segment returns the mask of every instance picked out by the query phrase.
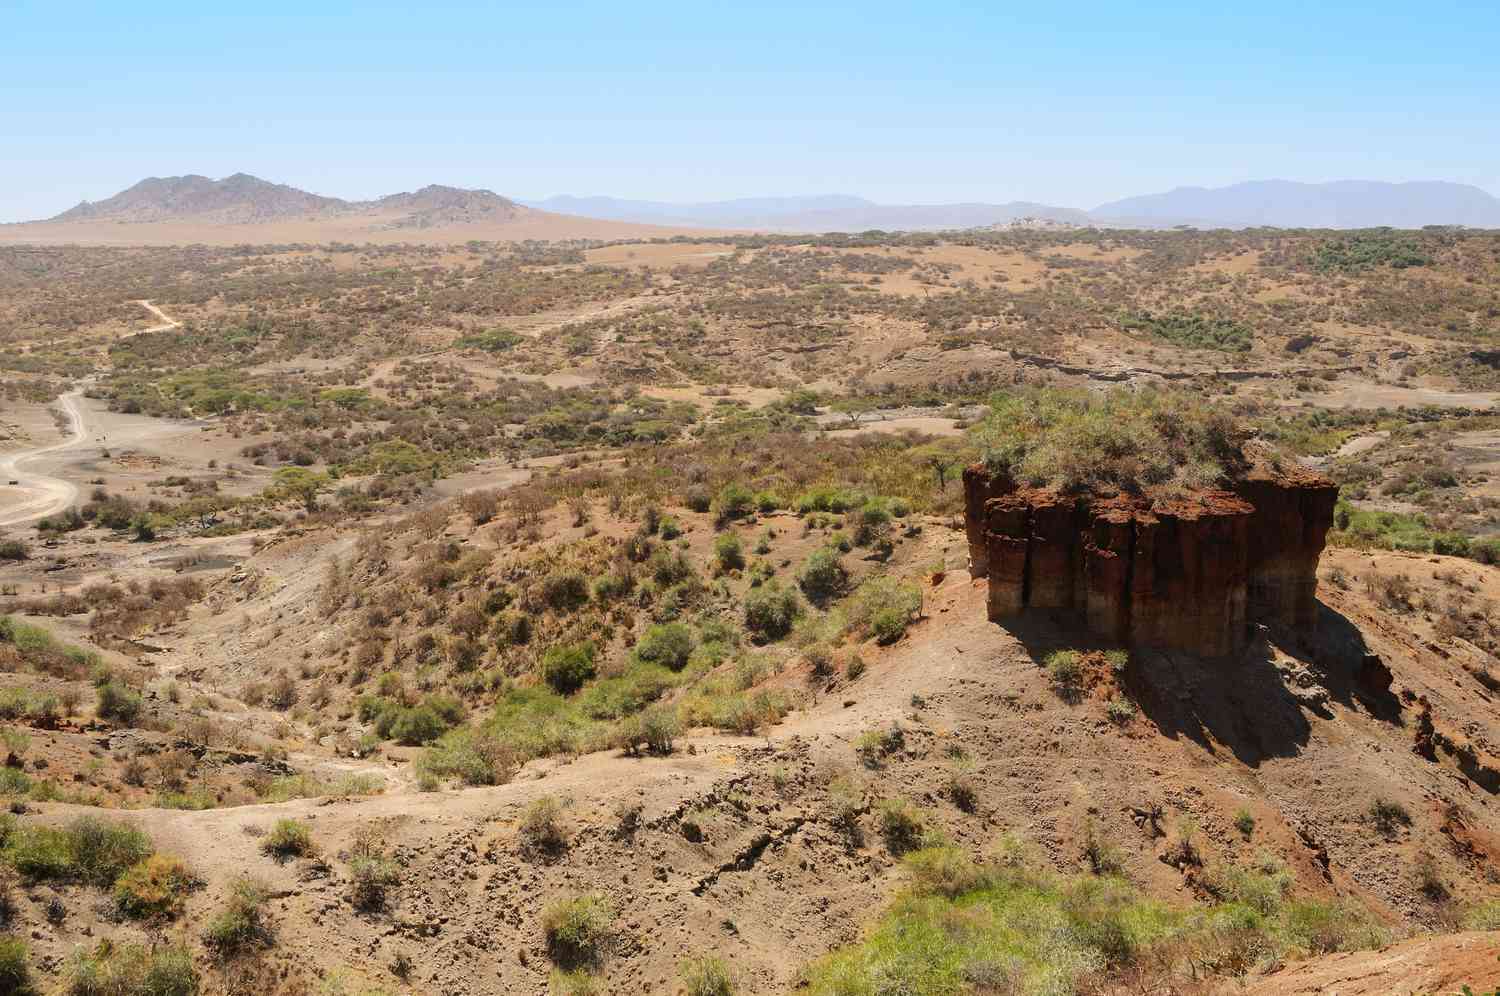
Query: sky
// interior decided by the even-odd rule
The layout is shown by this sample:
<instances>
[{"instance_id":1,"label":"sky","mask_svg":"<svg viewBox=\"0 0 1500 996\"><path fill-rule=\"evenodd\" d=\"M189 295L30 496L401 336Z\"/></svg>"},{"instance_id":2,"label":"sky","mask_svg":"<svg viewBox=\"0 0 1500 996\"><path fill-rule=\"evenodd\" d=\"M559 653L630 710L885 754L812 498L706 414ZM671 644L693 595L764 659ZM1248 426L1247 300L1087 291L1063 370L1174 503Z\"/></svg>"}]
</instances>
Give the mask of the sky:
<instances>
[{"instance_id":1,"label":"sky","mask_svg":"<svg viewBox=\"0 0 1500 996\"><path fill-rule=\"evenodd\" d=\"M248 173L331 196L368 198L437 182L528 198L563 193L684 201L767 195L851 193L888 203L1027 200L1079 208L1184 185L1218 186L1251 179L1452 180L1500 194L1500 8L1495 2L1262 2L885 3L631 3L465 4L426 2L80 3L63 0L0 0L0 222L48 217L85 199L101 200L147 176Z\"/></svg>"}]
</instances>

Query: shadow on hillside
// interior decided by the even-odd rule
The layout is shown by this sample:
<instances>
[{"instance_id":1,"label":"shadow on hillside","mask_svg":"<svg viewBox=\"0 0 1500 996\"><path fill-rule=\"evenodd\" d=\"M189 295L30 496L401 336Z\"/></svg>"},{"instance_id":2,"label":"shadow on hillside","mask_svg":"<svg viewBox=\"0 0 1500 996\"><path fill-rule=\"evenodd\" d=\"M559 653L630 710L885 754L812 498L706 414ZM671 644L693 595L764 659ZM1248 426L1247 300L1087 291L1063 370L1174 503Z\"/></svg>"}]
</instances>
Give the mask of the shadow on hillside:
<instances>
[{"instance_id":1,"label":"shadow on hillside","mask_svg":"<svg viewBox=\"0 0 1500 996\"><path fill-rule=\"evenodd\" d=\"M1124 684L1143 716L1169 738L1187 737L1212 755L1228 749L1239 761L1254 767L1268 758L1297 756L1306 745L1311 729L1303 707L1288 691L1271 658L1270 649L1263 636L1238 659L1206 660L1182 653L1142 648L1132 649ZM1049 620L1021 616L1004 624L1040 666L1050 652L1061 649L1112 649L1093 637Z\"/></svg>"},{"instance_id":2,"label":"shadow on hillside","mask_svg":"<svg viewBox=\"0 0 1500 996\"><path fill-rule=\"evenodd\" d=\"M1320 601L1317 633L1311 642L1316 667L1323 685L1334 700L1351 709L1360 705L1377 718L1403 726L1400 700L1386 687L1371 681L1373 670L1366 662L1371 653L1362 633L1355 624L1342 614Z\"/></svg>"},{"instance_id":3,"label":"shadow on hillside","mask_svg":"<svg viewBox=\"0 0 1500 996\"><path fill-rule=\"evenodd\" d=\"M1227 749L1241 762L1254 767L1269 758L1297 756L1307 744L1311 730L1307 712L1331 719L1330 701L1353 710L1361 706L1380 719L1400 724L1400 702L1388 689L1370 683L1366 662L1368 648L1358 628L1343 615L1320 603L1319 627L1315 634L1272 633L1257 626L1247 649L1238 657L1211 661L1180 652L1133 648L1124 683L1143 715L1169 738L1187 737L1212 754ZM1061 649L1108 650L1114 647L1080 631L1067 620L1030 615L1007 620L1005 625L1040 666L1050 652ZM1289 678L1278 669L1273 644L1301 664Z\"/></svg>"}]
</instances>

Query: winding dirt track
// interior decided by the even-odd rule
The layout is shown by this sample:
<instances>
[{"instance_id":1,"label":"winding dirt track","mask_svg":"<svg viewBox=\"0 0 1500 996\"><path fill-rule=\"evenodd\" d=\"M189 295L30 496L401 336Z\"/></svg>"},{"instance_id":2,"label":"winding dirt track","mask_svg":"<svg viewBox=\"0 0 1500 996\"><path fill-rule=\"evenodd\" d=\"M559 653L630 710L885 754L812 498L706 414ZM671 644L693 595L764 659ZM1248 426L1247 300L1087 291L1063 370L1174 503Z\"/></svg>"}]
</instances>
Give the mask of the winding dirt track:
<instances>
[{"instance_id":1,"label":"winding dirt track","mask_svg":"<svg viewBox=\"0 0 1500 996\"><path fill-rule=\"evenodd\" d=\"M0 527L23 525L64 511L75 503L79 492L77 485L65 479L41 473L26 473L21 466L39 458L71 450L85 443L89 436L89 427L81 400L84 387L93 380L91 376L74 389L59 396L58 406L69 422L67 437L62 442L0 456L0 486L19 491L22 496L20 503L0 511ZM124 337L171 330L181 325L148 300L136 300L139 304L160 320L161 324L130 333Z\"/></svg>"}]
</instances>

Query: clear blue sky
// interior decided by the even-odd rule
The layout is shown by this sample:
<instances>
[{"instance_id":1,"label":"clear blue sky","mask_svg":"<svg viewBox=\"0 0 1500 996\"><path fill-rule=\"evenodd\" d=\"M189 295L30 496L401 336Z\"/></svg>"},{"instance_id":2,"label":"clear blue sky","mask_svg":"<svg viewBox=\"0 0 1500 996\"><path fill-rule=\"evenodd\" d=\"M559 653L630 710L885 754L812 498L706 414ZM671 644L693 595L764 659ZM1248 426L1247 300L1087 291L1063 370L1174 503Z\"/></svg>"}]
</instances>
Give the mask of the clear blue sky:
<instances>
[{"instance_id":1,"label":"clear blue sky","mask_svg":"<svg viewBox=\"0 0 1500 996\"><path fill-rule=\"evenodd\" d=\"M251 173L325 194L363 198L439 181L525 197L569 193L684 200L767 194L846 192L890 202L1027 199L1076 207L1186 184L1219 185L1249 179L1450 179L1500 193L1500 4L1493 2L1180 2L755 4L586 2L538 4L199 2L0 0L0 221L42 217L153 175Z\"/></svg>"}]
</instances>

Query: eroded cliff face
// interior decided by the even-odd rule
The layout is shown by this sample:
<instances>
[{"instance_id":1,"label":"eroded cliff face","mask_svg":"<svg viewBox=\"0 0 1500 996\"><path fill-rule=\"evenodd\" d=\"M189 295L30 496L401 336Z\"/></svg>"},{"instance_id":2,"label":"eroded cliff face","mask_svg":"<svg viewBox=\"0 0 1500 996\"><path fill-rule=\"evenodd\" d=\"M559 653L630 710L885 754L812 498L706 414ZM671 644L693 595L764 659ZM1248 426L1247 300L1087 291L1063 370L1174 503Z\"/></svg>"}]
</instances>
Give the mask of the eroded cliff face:
<instances>
[{"instance_id":1,"label":"eroded cliff face","mask_svg":"<svg viewBox=\"0 0 1500 996\"><path fill-rule=\"evenodd\" d=\"M989 579L988 615L996 621L1034 610L1073 613L1090 631L1119 642L1176 649L1212 657L1234 654L1246 644L1249 620L1256 619L1309 631L1316 621L1316 565L1332 520L1337 486L1307 471L1251 470L1233 491L1210 491L1166 501L1127 496L1099 499L1017 487L976 465L965 472L966 521L972 575Z\"/></svg>"}]
</instances>

